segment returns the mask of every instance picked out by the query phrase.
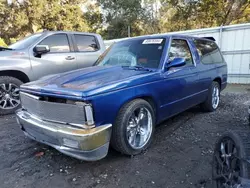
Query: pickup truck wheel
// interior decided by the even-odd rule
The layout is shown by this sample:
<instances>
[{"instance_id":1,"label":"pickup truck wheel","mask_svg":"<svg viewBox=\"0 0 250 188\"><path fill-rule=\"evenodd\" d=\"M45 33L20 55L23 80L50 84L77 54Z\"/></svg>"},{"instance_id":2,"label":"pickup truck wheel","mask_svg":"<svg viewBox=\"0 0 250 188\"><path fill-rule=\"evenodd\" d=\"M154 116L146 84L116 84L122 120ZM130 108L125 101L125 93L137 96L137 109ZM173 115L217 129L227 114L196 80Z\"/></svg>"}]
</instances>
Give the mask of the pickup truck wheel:
<instances>
[{"instance_id":1,"label":"pickup truck wheel","mask_svg":"<svg viewBox=\"0 0 250 188\"><path fill-rule=\"evenodd\" d=\"M205 111L209 112L213 112L214 111L218 108L220 100L220 86L218 82L213 81L210 87L208 92L208 96L205 102L201 104L202 109Z\"/></svg>"},{"instance_id":2,"label":"pickup truck wheel","mask_svg":"<svg viewBox=\"0 0 250 188\"><path fill-rule=\"evenodd\" d=\"M154 111L151 105L147 101L140 99L136 99L124 105L119 112L112 130L111 145L114 149L124 154L129 155L135 155L140 153L144 150L150 145L154 131L155 123L155 116Z\"/></svg>"},{"instance_id":3,"label":"pickup truck wheel","mask_svg":"<svg viewBox=\"0 0 250 188\"><path fill-rule=\"evenodd\" d=\"M17 109L20 107L19 88L22 83L23 85L23 82L13 77L7 76L0 76L0 115L4 115L14 113L16 109Z\"/></svg>"},{"instance_id":4,"label":"pickup truck wheel","mask_svg":"<svg viewBox=\"0 0 250 188\"><path fill-rule=\"evenodd\" d=\"M223 134L217 141L215 145L214 153L213 157L212 176L213 178L214 188L235 187L241 187L241 184L245 184L243 179L249 179L250 172L249 165L247 161L250 155L250 131L230 131Z\"/></svg>"}]
</instances>

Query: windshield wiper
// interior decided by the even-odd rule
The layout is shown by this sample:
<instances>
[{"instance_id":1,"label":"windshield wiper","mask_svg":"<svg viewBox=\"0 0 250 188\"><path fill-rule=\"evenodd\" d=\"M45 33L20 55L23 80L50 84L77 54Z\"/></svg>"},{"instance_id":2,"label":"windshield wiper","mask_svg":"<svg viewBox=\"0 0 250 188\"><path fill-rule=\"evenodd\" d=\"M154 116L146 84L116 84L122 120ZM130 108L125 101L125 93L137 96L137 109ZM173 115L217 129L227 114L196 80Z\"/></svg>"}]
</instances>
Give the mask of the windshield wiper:
<instances>
[{"instance_id":1,"label":"windshield wiper","mask_svg":"<svg viewBox=\"0 0 250 188\"><path fill-rule=\"evenodd\" d=\"M4 47L0 47L0 51L8 50L12 50L14 49Z\"/></svg>"},{"instance_id":2,"label":"windshield wiper","mask_svg":"<svg viewBox=\"0 0 250 188\"><path fill-rule=\"evenodd\" d=\"M122 68L127 68L133 70L140 70L152 72L152 70L144 67L142 66L122 66Z\"/></svg>"}]
</instances>

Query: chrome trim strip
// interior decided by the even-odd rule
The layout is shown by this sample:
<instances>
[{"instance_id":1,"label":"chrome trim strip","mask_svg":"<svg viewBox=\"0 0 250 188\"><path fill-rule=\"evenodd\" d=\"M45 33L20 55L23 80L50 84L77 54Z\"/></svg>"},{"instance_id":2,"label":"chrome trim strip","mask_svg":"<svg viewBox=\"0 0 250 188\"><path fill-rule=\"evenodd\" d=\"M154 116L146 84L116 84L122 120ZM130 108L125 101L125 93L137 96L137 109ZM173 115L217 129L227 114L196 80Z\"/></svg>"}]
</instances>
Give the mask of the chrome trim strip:
<instances>
[{"instance_id":1,"label":"chrome trim strip","mask_svg":"<svg viewBox=\"0 0 250 188\"><path fill-rule=\"evenodd\" d=\"M95 127L96 126L92 124L92 126L84 124L80 124L68 123L65 122L52 120L46 119L43 118L43 119L29 112L28 112L25 110L22 111L26 111L26 113L32 118L37 120L38 121L42 121L50 123L56 123L65 125L69 125L80 128L86 129L90 129Z\"/></svg>"},{"instance_id":2,"label":"chrome trim strip","mask_svg":"<svg viewBox=\"0 0 250 188\"><path fill-rule=\"evenodd\" d=\"M25 95L34 99L39 100L41 97L29 94L24 92L20 92L20 94Z\"/></svg>"}]
</instances>

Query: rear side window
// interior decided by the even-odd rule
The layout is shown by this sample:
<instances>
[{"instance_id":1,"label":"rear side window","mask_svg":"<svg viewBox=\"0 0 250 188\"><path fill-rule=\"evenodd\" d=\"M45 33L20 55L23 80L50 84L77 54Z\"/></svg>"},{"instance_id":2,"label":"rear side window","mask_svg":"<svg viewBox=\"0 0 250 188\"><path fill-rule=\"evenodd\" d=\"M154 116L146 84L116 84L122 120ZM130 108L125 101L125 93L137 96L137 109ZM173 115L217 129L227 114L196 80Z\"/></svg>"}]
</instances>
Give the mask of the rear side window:
<instances>
[{"instance_id":1,"label":"rear side window","mask_svg":"<svg viewBox=\"0 0 250 188\"><path fill-rule=\"evenodd\" d=\"M50 52L70 52L70 50L68 38L66 34L57 34L49 36L42 41L39 45L48 45L50 48Z\"/></svg>"},{"instance_id":2,"label":"rear side window","mask_svg":"<svg viewBox=\"0 0 250 188\"><path fill-rule=\"evenodd\" d=\"M186 61L186 66L191 65L193 65L193 62L192 55L187 42L186 40L178 39L173 39L171 45L171 47L169 53L169 59L170 61L174 59L175 58L184 58Z\"/></svg>"},{"instance_id":3,"label":"rear side window","mask_svg":"<svg viewBox=\"0 0 250 188\"><path fill-rule=\"evenodd\" d=\"M223 63L223 58L218 47L215 42L206 40L203 40L195 39L194 42L196 46L198 52L202 63L205 64L212 64Z\"/></svg>"},{"instance_id":4,"label":"rear side window","mask_svg":"<svg viewBox=\"0 0 250 188\"><path fill-rule=\"evenodd\" d=\"M98 46L96 40L94 36L86 35L75 34L74 37L75 35L76 46L77 44L78 51L83 52L89 52L96 51L98 50Z\"/></svg>"}]
</instances>

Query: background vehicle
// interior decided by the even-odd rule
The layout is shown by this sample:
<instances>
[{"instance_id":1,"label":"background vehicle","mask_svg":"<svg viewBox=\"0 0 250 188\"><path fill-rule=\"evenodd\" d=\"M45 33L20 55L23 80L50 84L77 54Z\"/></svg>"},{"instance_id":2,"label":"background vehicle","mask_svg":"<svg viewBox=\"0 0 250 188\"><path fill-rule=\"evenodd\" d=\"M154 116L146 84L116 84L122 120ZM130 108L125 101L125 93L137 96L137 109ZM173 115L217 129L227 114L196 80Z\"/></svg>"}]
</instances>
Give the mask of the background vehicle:
<instances>
[{"instance_id":1,"label":"background vehicle","mask_svg":"<svg viewBox=\"0 0 250 188\"><path fill-rule=\"evenodd\" d=\"M113 148L124 154L131 155L139 154L149 146L153 137L155 125L187 109L200 104L205 111L213 112L218 108L220 100L220 91L226 87L227 81L227 66L215 42L211 40L186 36L170 35L146 36L126 40L116 43L101 56L93 67L61 74L41 79L21 86L22 109L17 112L17 119L25 134L34 139L52 146L62 152L77 158L87 160L97 160L106 156L110 141ZM72 126L65 127L65 123Z\"/></svg>"},{"instance_id":2,"label":"background vehicle","mask_svg":"<svg viewBox=\"0 0 250 188\"><path fill-rule=\"evenodd\" d=\"M0 48L0 114L6 114L14 112L18 108L20 103L19 96L19 86L23 83L36 80L46 75L60 73L76 69L92 66L100 55L104 52L105 48L104 43L100 35L90 33L54 31L45 31L47 32L38 33L31 35L9 46L9 48Z\"/></svg>"}]
</instances>

